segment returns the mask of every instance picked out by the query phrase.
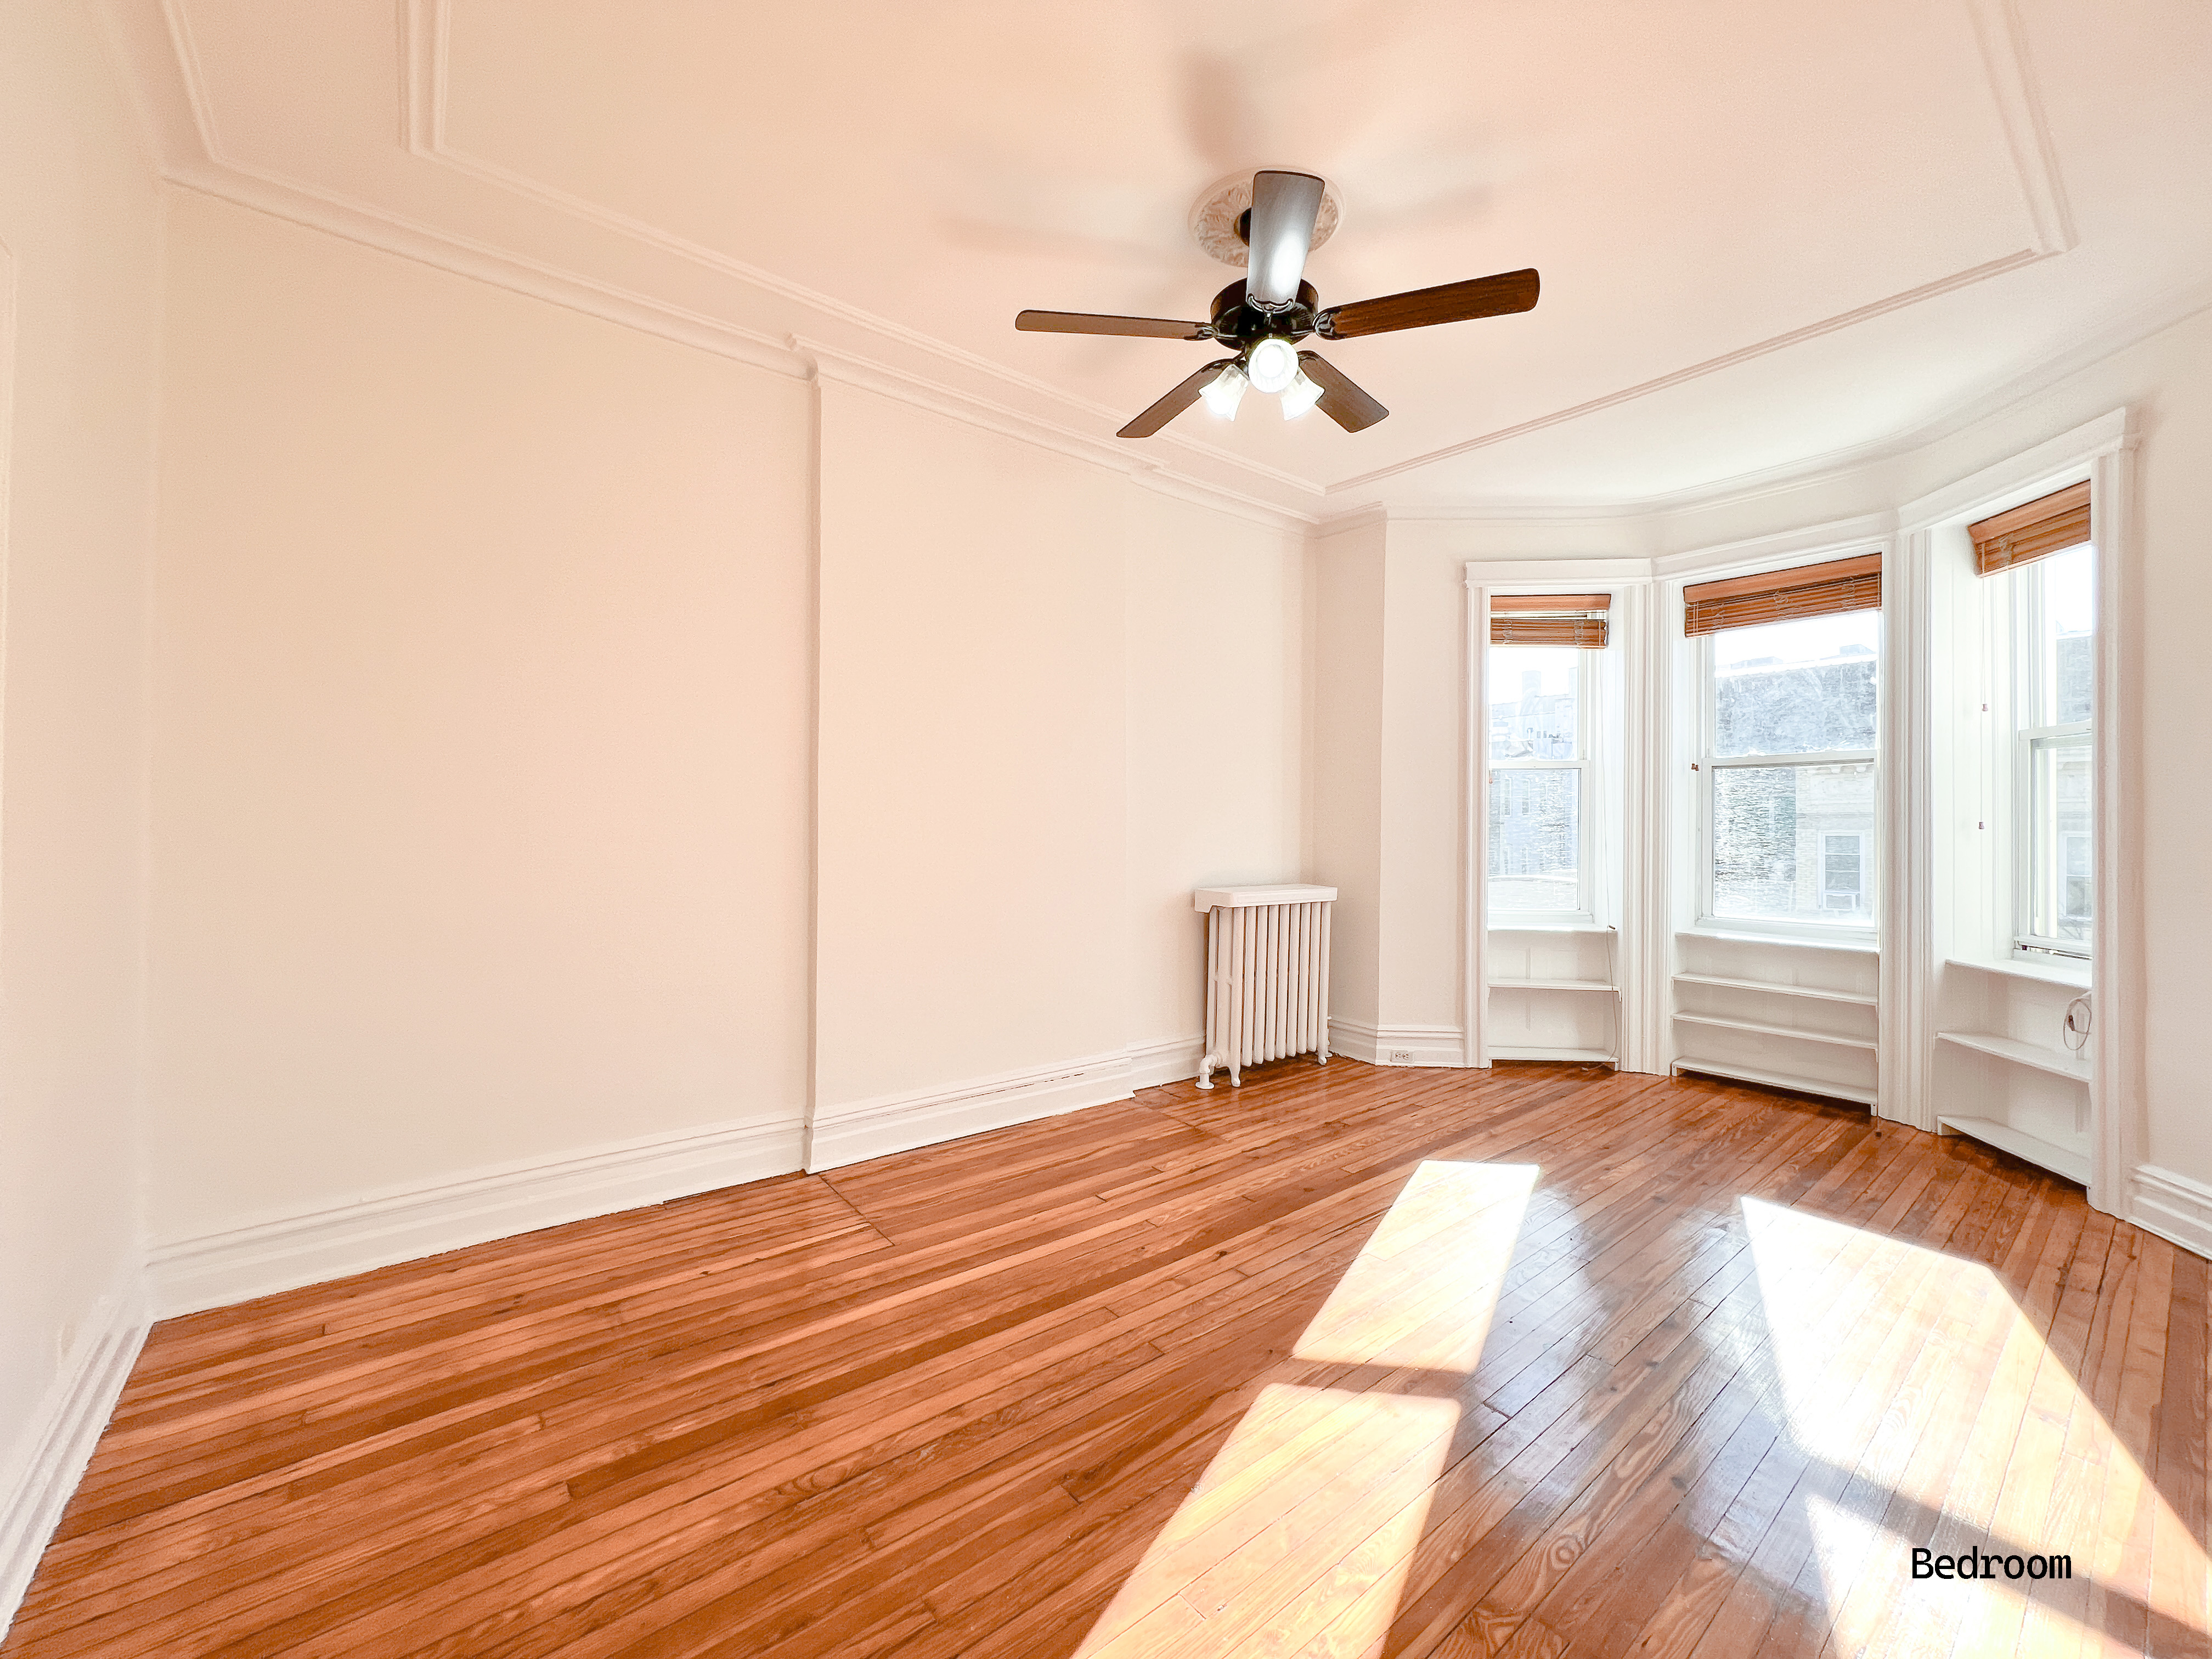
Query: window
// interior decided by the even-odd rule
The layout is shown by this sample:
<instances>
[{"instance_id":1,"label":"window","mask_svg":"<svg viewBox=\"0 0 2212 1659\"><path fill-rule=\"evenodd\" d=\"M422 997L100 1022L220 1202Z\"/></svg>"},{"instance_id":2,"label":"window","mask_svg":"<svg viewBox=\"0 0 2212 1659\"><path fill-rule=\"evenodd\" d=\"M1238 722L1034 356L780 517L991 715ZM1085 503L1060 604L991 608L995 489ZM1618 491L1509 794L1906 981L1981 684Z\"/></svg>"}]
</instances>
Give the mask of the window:
<instances>
[{"instance_id":1,"label":"window","mask_svg":"<svg viewBox=\"0 0 2212 1659\"><path fill-rule=\"evenodd\" d=\"M1589 830L1592 809L1587 789L1595 650L1564 647L1492 644L1488 657L1489 737L1488 892L1492 918L1525 921L1591 920Z\"/></svg>"},{"instance_id":2,"label":"window","mask_svg":"<svg viewBox=\"0 0 2212 1659\"><path fill-rule=\"evenodd\" d=\"M1823 908L1832 910L1857 911L1865 908L1862 855L1863 836L1853 834L1825 836L1823 859Z\"/></svg>"},{"instance_id":3,"label":"window","mask_svg":"<svg viewBox=\"0 0 2212 1659\"><path fill-rule=\"evenodd\" d=\"M1726 618L1701 637L1705 696L1703 752L1698 762L1705 856L1702 920L1709 925L1817 934L1873 928L1875 915L1872 874L1878 808L1875 754L1881 621L1878 609L1856 607L1737 626ZM1836 596L1838 604L1879 604L1878 568L1874 585ZM1772 580L1778 587L1800 573L1784 572Z\"/></svg>"},{"instance_id":4,"label":"window","mask_svg":"<svg viewBox=\"0 0 2212 1659\"><path fill-rule=\"evenodd\" d=\"M2015 736L2014 793L2019 827L2015 837L2015 950L2086 958L2091 945L2094 892L2092 696L2094 631L2094 553L2085 544L2009 568L2014 626Z\"/></svg>"}]
</instances>

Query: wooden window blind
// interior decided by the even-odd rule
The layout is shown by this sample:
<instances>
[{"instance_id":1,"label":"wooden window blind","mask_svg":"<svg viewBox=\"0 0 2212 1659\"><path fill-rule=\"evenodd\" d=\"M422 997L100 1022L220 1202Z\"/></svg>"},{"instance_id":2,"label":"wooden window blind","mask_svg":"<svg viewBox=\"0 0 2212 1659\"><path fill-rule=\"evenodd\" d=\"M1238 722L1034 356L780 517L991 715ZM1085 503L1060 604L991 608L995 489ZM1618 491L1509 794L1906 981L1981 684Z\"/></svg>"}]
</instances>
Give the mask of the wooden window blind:
<instances>
[{"instance_id":1,"label":"wooden window blind","mask_svg":"<svg viewBox=\"0 0 2212 1659\"><path fill-rule=\"evenodd\" d=\"M1492 595L1490 600L1490 641L1494 645L1550 646L1603 650L1607 646L1610 593L1553 595Z\"/></svg>"},{"instance_id":2,"label":"wooden window blind","mask_svg":"<svg viewBox=\"0 0 2212 1659\"><path fill-rule=\"evenodd\" d=\"M1881 555L1871 554L1764 574L1689 586L1685 590L1685 634L1691 636L1792 619L1880 607L1881 601Z\"/></svg>"},{"instance_id":3,"label":"wooden window blind","mask_svg":"<svg viewBox=\"0 0 2212 1659\"><path fill-rule=\"evenodd\" d=\"M1978 575L1988 576L2087 542L2091 528L2090 483L2084 481L1968 526Z\"/></svg>"}]
</instances>

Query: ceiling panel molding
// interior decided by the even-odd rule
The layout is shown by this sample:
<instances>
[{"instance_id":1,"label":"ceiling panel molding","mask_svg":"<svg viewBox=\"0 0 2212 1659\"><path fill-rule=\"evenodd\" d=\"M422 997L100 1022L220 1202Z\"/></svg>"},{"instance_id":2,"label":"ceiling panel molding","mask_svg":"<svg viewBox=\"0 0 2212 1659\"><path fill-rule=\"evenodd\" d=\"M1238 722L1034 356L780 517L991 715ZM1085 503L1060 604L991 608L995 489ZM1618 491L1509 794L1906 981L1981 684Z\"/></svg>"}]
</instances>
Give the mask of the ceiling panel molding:
<instances>
[{"instance_id":1,"label":"ceiling panel molding","mask_svg":"<svg viewBox=\"0 0 2212 1659\"><path fill-rule=\"evenodd\" d=\"M416 156L848 324L863 332L1090 417L1109 432L1125 421L1127 412L1071 393L1060 386L680 235L454 147L447 137L446 113L449 101L451 0L401 0L403 142ZM1158 442L1278 486L1294 498L1320 498L1322 488L1288 471L1173 432L1159 434Z\"/></svg>"},{"instance_id":2,"label":"ceiling panel molding","mask_svg":"<svg viewBox=\"0 0 2212 1659\"><path fill-rule=\"evenodd\" d=\"M889 395L1050 447L1079 443L1109 453L1118 471L1159 493L1282 529L1304 530L1318 515L1291 502L1319 502L1322 491L1306 481L1207 446L1183 442L1178 447L1255 483L1266 495L1182 471L1157 456L1138 453L1062 423L851 354L753 329L449 231L240 161L224 150L182 0L100 0L110 42L149 135L157 173L169 183L391 254L789 378L811 379L828 356ZM398 134L402 147L435 146L444 125L445 0L404 0L397 9L398 56L404 72ZM833 303L823 308L854 320L868 315ZM887 325L870 331L879 335L912 335ZM1077 402L1036 383L1060 404ZM1101 406L1101 419L1121 418Z\"/></svg>"},{"instance_id":3,"label":"ceiling panel molding","mask_svg":"<svg viewBox=\"0 0 2212 1659\"><path fill-rule=\"evenodd\" d=\"M1987 84L2032 230L2029 248L1674 373L1534 420L1505 428L1333 484L1329 493L1347 493L1644 397L2070 251L2078 245L2078 235L2064 192L2057 158L2014 0L1963 0L1972 20Z\"/></svg>"},{"instance_id":4,"label":"ceiling panel molding","mask_svg":"<svg viewBox=\"0 0 2212 1659\"><path fill-rule=\"evenodd\" d=\"M2063 185L2057 153L2027 52L2024 33L2014 0L1966 0L1991 93L2036 237L2037 250L2047 253L2064 252L2077 246L2078 234Z\"/></svg>"},{"instance_id":5,"label":"ceiling panel molding","mask_svg":"<svg viewBox=\"0 0 2212 1659\"><path fill-rule=\"evenodd\" d=\"M412 155L434 157L443 143L451 0L403 0L397 9L400 41L401 71L399 141Z\"/></svg>"},{"instance_id":6,"label":"ceiling panel molding","mask_svg":"<svg viewBox=\"0 0 2212 1659\"><path fill-rule=\"evenodd\" d=\"M2055 153L2011 0L1960 0L1971 15L1984 74L2031 231L2030 246L1645 381L1316 489L1295 475L1170 431L1156 441L1202 454L1213 462L1260 475L1302 495L1335 496L1355 493L1449 460L1653 395L1919 303L2022 269L2074 247L2076 238L2059 181ZM1103 422L1120 423L1121 412L938 338L461 149L447 140L445 118L449 99L451 0L402 0L404 139L417 156L841 319L857 327L1032 394L1049 398Z\"/></svg>"},{"instance_id":7,"label":"ceiling panel molding","mask_svg":"<svg viewBox=\"0 0 2212 1659\"><path fill-rule=\"evenodd\" d=\"M225 152L181 0L100 0L109 39L153 140L156 172L169 183L450 272L796 379L811 373L807 364L774 337L428 225L238 161Z\"/></svg>"},{"instance_id":8,"label":"ceiling panel molding","mask_svg":"<svg viewBox=\"0 0 2212 1659\"><path fill-rule=\"evenodd\" d=\"M1418 517L1600 520L1661 515L1778 495L1884 464L2014 403L2055 380L2212 303L2195 290L2132 313L2135 319L2052 351L2045 361L1925 417L1931 398L1910 410L1912 428L1767 467L1632 499L1610 498L1602 476L1581 499L1452 501L1449 477L1485 477L1505 464L1494 460L1453 476L1432 471L1457 459L1642 400L2063 255L2080 241L2016 0L1945 0L1946 80L1958 88L1952 132L1985 134L1971 196L1990 208L1989 234L1953 254L1982 263L1693 364L1324 485L1175 429L1138 447L1105 437L1126 412L594 201L530 177L535 156L483 140L516 167L470 153L450 137L453 0L390 0L362 20L396 49L389 60L355 33L349 60L358 72L348 139L386 157L386 173L331 173L329 184L289 175L295 152L255 139L254 104L228 77L241 51L234 16L206 0L94 0L106 15L165 177L182 185L425 264L789 376L809 377L825 360L793 342L818 339L911 402L998 430L1025 425L1042 445L1094 445L1133 459L1122 470L1156 488L1283 524L1334 526L1365 511L1426 495L1446 504L1413 510ZM2094 242L2084 271L2111 242L2095 163L2064 95L2059 99ZM2002 311L2072 277L2045 276L1979 302ZM1660 483L1729 471L1724 452L1655 476ZM1802 450L1853 434L1851 426L1813 422ZM228 149L212 100L228 99L239 152ZM186 13L208 24L204 70ZM1357 451L1334 451L1306 469L1318 475ZM1559 389L1546 381L1520 406L1538 408ZM2063 64L2053 64L2053 92L2072 95ZM471 36L459 40L466 96ZM1943 265L1932 262L1894 273L1903 282ZM1977 106L1976 79L1990 87L1990 104ZM1674 404L1644 405L1647 424ZM1725 386L1695 395L1710 402L1727 397ZM2020 358L1987 363L1992 379Z\"/></svg>"}]
</instances>

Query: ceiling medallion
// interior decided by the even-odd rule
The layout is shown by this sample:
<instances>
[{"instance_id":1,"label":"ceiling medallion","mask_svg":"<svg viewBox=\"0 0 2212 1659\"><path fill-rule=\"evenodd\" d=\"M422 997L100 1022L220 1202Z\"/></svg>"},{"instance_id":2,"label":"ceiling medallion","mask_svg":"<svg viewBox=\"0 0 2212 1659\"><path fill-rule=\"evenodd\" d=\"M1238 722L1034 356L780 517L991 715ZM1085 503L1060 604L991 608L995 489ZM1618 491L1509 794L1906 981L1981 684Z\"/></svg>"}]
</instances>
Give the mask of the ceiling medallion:
<instances>
[{"instance_id":1,"label":"ceiling medallion","mask_svg":"<svg viewBox=\"0 0 2212 1659\"><path fill-rule=\"evenodd\" d=\"M1214 259L1241 269L1248 264L1249 248L1237 234L1237 220L1252 205L1255 171L1249 169L1224 177L1200 193L1189 215L1189 230L1202 250ZM1322 203L1315 219L1310 248L1319 248L1338 228L1341 205L1333 185L1324 183Z\"/></svg>"}]
</instances>

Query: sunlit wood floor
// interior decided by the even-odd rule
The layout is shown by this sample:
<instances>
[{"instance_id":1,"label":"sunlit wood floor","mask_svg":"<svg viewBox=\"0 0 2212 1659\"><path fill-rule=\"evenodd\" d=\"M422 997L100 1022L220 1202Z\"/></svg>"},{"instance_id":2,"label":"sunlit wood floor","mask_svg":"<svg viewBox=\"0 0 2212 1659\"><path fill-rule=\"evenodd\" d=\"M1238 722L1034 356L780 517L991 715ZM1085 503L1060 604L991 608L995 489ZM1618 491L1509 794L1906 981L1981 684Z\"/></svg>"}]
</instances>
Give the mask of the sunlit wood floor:
<instances>
[{"instance_id":1,"label":"sunlit wood floor","mask_svg":"<svg viewBox=\"0 0 2212 1659\"><path fill-rule=\"evenodd\" d=\"M1206 1094L1189 1086L817 1177L793 1176L516 1238L158 1328L5 1647L7 1656L677 1656L935 1659L1397 1655L2206 1653L2206 1263L2086 1206L2081 1190L1968 1143L1875 1124L1861 1112L1746 1089L1540 1066L1476 1073L1285 1062ZM2020 1558L2021 1579L1914 1581L1912 1548ZM2027 1558L2070 1557L2071 1577L2030 1579Z\"/></svg>"}]
</instances>

